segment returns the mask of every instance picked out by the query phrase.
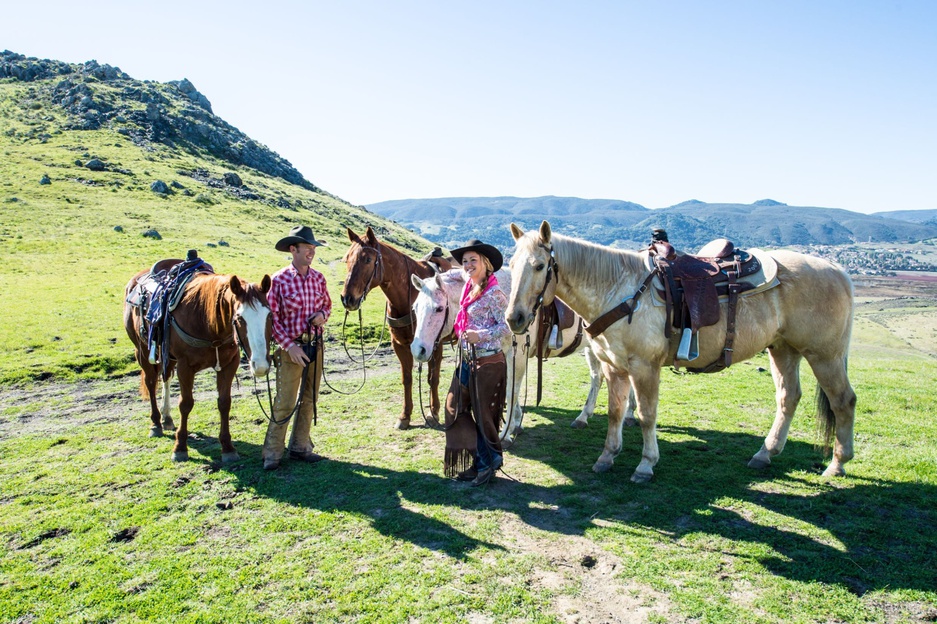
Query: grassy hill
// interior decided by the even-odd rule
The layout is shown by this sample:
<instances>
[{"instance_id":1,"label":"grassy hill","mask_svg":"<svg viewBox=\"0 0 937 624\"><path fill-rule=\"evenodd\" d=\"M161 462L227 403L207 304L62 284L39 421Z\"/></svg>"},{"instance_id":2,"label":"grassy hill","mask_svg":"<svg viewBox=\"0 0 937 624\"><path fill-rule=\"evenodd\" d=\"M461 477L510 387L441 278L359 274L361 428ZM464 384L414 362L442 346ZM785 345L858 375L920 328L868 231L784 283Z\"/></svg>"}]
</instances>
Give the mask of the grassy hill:
<instances>
[{"instance_id":1,"label":"grassy hill","mask_svg":"<svg viewBox=\"0 0 937 624\"><path fill-rule=\"evenodd\" d=\"M100 375L131 370L132 352L121 323L124 285L134 273L165 257L182 257L193 247L221 273L235 273L255 282L286 264L288 258L272 247L294 224L307 224L330 245L317 256L339 313L338 292L346 271L340 260L348 246L345 227L361 230L370 223L384 240L418 254L432 246L401 227L325 192L303 178L289 163L212 114L185 85L138 81L111 67L92 62L76 65L22 58L5 51L0 66L0 300L0 383L37 378ZM380 298L372 298L365 318L380 324ZM162 194L150 189L158 180L168 187ZM143 236L149 229L158 231L160 239Z\"/></svg>"}]
</instances>

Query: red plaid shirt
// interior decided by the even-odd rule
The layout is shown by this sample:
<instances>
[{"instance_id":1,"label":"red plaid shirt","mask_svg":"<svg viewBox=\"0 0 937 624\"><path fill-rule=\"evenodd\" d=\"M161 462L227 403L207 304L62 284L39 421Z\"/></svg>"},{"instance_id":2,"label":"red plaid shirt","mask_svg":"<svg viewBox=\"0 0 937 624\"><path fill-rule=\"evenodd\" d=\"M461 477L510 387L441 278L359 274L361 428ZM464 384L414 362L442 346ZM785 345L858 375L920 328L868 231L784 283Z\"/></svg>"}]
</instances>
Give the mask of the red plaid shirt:
<instances>
[{"instance_id":1,"label":"red plaid shirt","mask_svg":"<svg viewBox=\"0 0 937 624\"><path fill-rule=\"evenodd\" d=\"M326 287L326 280L321 273L311 268L304 278L291 264L273 275L271 289L267 296L273 323L273 338L282 349L288 349L308 328L309 319L317 312L323 312L327 321L331 312L331 300Z\"/></svg>"}]
</instances>

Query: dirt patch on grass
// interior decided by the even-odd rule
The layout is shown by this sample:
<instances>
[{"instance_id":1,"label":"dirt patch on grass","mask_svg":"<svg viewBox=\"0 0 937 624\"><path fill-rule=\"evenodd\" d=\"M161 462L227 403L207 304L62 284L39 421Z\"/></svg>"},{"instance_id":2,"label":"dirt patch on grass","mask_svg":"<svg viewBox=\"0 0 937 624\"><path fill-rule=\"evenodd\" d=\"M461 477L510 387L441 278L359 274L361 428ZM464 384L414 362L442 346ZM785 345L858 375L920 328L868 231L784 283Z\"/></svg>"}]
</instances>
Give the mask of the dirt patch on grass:
<instances>
[{"instance_id":1,"label":"dirt patch on grass","mask_svg":"<svg viewBox=\"0 0 937 624\"><path fill-rule=\"evenodd\" d=\"M534 567L526 580L531 586L546 590L553 595L552 609L559 619L570 624L603 624L607 623L634 624L648 622L653 613L668 621L674 621L669 601L665 595L645 585L628 580L625 566L621 559L600 548L597 544L582 536L566 535L559 539L532 529L515 518L501 524L502 533L506 541L522 552L539 553L545 563Z\"/></svg>"}]
</instances>

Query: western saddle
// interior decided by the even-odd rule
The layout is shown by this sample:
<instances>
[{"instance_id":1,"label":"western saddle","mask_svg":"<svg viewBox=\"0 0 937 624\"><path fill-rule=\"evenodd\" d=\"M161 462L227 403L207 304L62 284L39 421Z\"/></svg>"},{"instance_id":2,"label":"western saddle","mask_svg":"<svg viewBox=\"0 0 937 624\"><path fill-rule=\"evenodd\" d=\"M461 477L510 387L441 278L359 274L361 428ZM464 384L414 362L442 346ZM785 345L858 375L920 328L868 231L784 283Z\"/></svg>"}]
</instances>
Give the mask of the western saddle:
<instances>
[{"instance_id":1,"label":"western saddle","mask_svg":"<svg viewBox=\"0 0 937 624\"><path fill-rule=\"evenodd\" d=\"M629 323L643 293L653 286L656 298L666 307L665 337L670 338L675 328L681 336L674 360L675 368L678 361L690 362L698 358L698 330L719 323L721 299L727 301L726 336L722 357L702 368L687 367L687 371L695 373L717 372L731 366L739 294L749 291L769 288L777 284L775 276L769 276L765 264L771 260L767 256L764 263L756 254L739 249L728 239L716 239L707 244L695 255L678 253L669 242L665 231L656 229L648 250L648 267L651 271L635 294L602 315L585 328L593 339L620 319L627 318Z\"/></svg>"},{"instance_id":2,"label":"western saddle","mask_svg":"<svg viewBox=\"0 0 937 624\"><path fill-rule=\"evenodd\" d=\"M716 372L729 367L732 362L737 306L739 294L755 287L754 283L739 280L760 273L763 268L758 258L749 252L737 248L728 239L717 239L705 245L696 255L678 255L667 240L654 240L648 250L664 288L658 290L658 296L665 301L667 320L665 324L665 336L670 337L673 328L680 332L681 338L674 361L694 361L698 356L698 332L700 328L717 324L720 319L720 297L727 297L726 337L722 358L703 368L687 368L688 371L700 373Z\"/></svg>"}]
</instances>

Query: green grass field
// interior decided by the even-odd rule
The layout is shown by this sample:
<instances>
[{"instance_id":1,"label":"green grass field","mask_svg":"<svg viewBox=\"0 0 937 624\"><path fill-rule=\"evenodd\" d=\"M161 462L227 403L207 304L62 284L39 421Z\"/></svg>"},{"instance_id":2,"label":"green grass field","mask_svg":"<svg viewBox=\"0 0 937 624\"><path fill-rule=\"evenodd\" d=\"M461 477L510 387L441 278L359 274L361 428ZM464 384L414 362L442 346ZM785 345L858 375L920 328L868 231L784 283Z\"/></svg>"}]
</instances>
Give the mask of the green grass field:
<instances>
[{"instance_id":1,"label":"green grass field","mask_svg":"<svg viewBox=\"0 0 937 624\"><path fill-rule=\"evenodd\" d=\"M337 338L343 317L337 302L344 273L345 229L375 225L381 237L416 254L430 250L428 242L325 193L308 191L254 171L161 145L145 151L114 131L62 132L55 109L37 103L31 87L0 81L0 387L0 621L27 624L71 622L548 622L589 624L603 622L937 622L937 575L933 563L937 530L937 360L937 303L931 294L908 299L865 298L858 307L849 370L858 395L855 456L844 479L824 480L809 392L814 379L803 369L805 394L784 453L763 473L746 468L774 418L774 390L764 355L712 376L663 375L659 424L661 459L652 482L639 487L628 480L642 452L640 431L625 429L623 449L610 473L591 472L605 438L604 396L587 430L569 428L585 398L589 375L581 356L546 363L543 406L528 408L523 433L505 458L504 475L484 489L442 478L443 434L427 428L393 430L402 399L398 372L374 369L359 394L323 393L313 439L329 461L314 465L288 463L272 474L261 469L260 451L266 423L243 370L232 411L232 433L242 461L222 466L212 377L203 371L189 429L190 462L170 461L171 438L148 438L148 407L138 396L131 349L121 324L123 287L134 272L195 247L218 270L256 281L287 262L272 246L295 223L306 223L331 244L317 256L337 306L327 332ZM245 200L180 173L203 168L214 178L235 170L260 200ZM373 338L381 323L383 300L376 292L365 307L365 328ZM341 391L352 391L360 379L352 368L334 382ZM148 187L156 179L184 187L162 197ZM112 170L94 173L80 165L92 156L104 159ZM147 228L160 230L162 241L141 236Z\"/></svg>"},{"instance_id":2,"label":"green grass field","mask_svg":"<svg viewBox=\"0 0 937 624\"><path fill-rule=\"evenodd\" d=\"M787 447L766 472L752 472L744 464L759 447L773 416L773 387L764 355L712 377L664 375L660 422L661 459L652 483L638 487L627 480L640 456L640 433L626 428L623 450L610 474L590 472L604 440L605 418L599 415L582 432L568 427L584 401L588 373L580 357L547 363L544 407L529 409L523 434L506 456L506 476L477 491L441 477L443 434L429 429L393 430L401 387L394 372L370 379L363 391L350 397L331 392L322 397L314 441L330 461L312 466L287 463L274 474L261 470L260 448L266 424L245 380L233 409L233 434L242 462L222 467L209 375L203 374L203 393L192 418L189 463L170 462L171 439L147 439L148 409L135 395L135 378L68 384L42 383L4 391L0 415L0 533L4 550L0 570L0 621L35 622L246 621L471 622L921 622L937 617L937 578L932 563L937 514L935 360L893 343L887 330L860 317L850 364L857 393L856 455L845 479L824 480L808 396L797 415ZM348 390L355 379L335 383Z\"/></svg>"}]
</instances>

